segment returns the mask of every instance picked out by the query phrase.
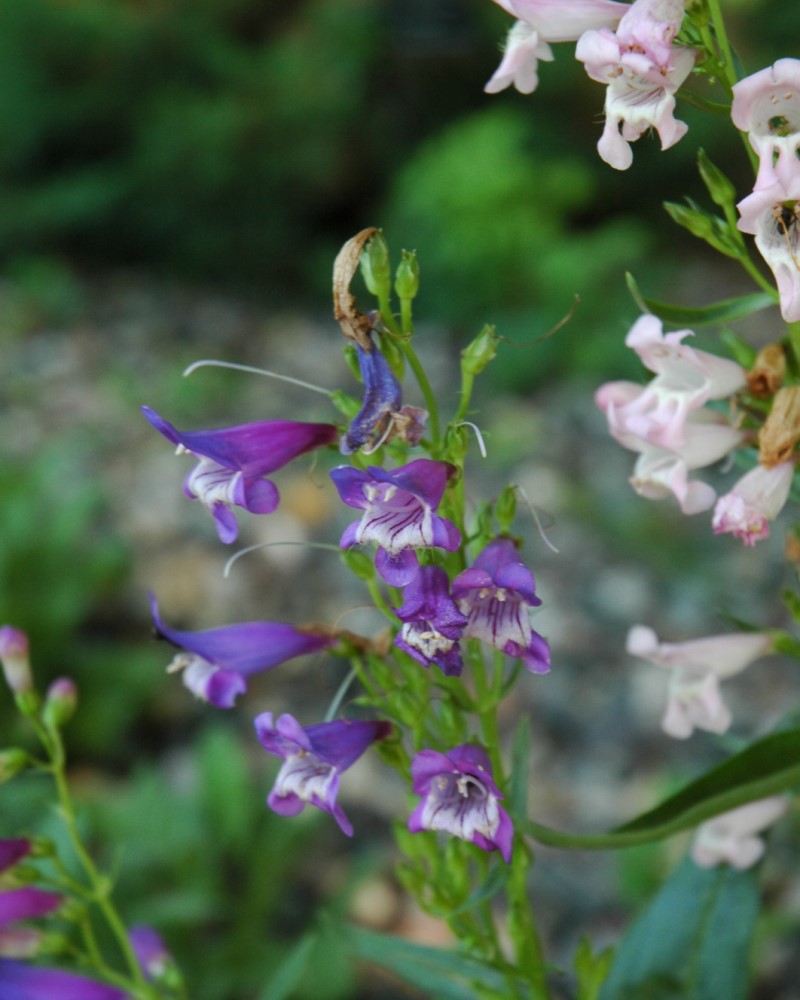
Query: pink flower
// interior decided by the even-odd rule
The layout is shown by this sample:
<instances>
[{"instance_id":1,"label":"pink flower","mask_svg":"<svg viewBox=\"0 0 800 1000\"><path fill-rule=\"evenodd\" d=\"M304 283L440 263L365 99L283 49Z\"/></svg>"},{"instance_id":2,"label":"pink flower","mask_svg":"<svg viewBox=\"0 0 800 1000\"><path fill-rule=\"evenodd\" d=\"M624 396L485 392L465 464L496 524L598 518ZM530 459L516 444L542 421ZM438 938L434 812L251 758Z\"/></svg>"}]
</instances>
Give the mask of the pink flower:
<instances>
[{"instance_id":1,"label":"pink flower","mask_svg":"<svg viewBox=\"0 0 800 1000\"><path fill-rule=\"evenodd\" d=\"M773 272L779 292L782 318L788 323L800 320L800 217L800 171L785 185L778 180L769 187L757 188L737 205L740 215L738 227L741 231L755 235L756 246Z\"/></svg>"},{"instance_id":2,"label":"pink flower","mask_svg":"<svg viewBox=\"0 0 800 1000\"><path fill-rule=\"evenodd\" d=\"M695 863L702 867L713 867L721 863L727 863L740 870L749 868L761 858L765 849L764 841L756 835L770 826L786 814L790 806L790 799L784 795L777 795L752 802L719 815L699 827L691 848L691 856Z\"/></svg>"},{"instance_id":3,"label":"pink flower","mask_svg":"<svg viewBox=\"0 0 800 1000\"><path fill-rule=\"evenodd\" d=\"M658 131L662 149L671 147L687 132L687 126L674 118L675 93L691 71L696 56L692 49L672 45L684 15L684 0L636 0L621 20L615 34L607 28L585 32L577 43L576 58L583 62L589 77L607 85L605 106L606 120L604 132L598 144L598 151L602 159L617 169L627 169L632 163L630 144L651 127Z\"/></svg>"},{"instance_id":4,"label":"pink flower","mask_svg":"<svg viewBox=\"0 0 800 1000\"><path fill-rule=\"evenodd\" d=\"M771 652L773 638L767 633L737 633L708 637L682 643L660 643L654 630L638 624L629 631L625 647L628 653L670 670L667 705L661 726L668 735L681 739L688 738L695 728L720 734L726 732L732 722L730 712L722 699L719 682L741 672L755 660Z\"/></svg>"},{"instance_id":5,"label":"pink flower","mask_svg":"<svg viewBox=\"0 0 800 1000\"><path fill-rule=\"evenodd\" d=\"M785 187L791 186L796 180L800 170L797 152L800 145L800 60L785 58L737 83L733 88L732 119L737 128L747 133L751 145L759 157L760 163L755 189L759 190L770 186L777 181Z\"/></svg>"},{"instance_id":6,"label":"pink flower","mask_svg":"<svg viewBox=\"0 0 800 1000\"><path fill-rule=\"evenodd\" d=\"M538 87L537 60L552 61L553 55L548 42L576 41L588 29L615 26L628 9L628 5L607 0L495 0L501 6L518 19L508 35L501 64L484 89L488 93L496 93L513 84L520 93L530 94Z\"/></svg>"},{"instance_id":7,"label":"pink flower","mask_svg":"<svg viewBox=\"0 0 800 1000\"><path fill-rule=\"evenodd\" d=\"M730 492L718 499L712 518L712 527L715 534L731 533L749 546L754 546L756 542L769 536L769 523L775 519L787 501L793 480L794 462L784 462L769 468L758 464L738 481Z\"/></svg>"}]
</instances>

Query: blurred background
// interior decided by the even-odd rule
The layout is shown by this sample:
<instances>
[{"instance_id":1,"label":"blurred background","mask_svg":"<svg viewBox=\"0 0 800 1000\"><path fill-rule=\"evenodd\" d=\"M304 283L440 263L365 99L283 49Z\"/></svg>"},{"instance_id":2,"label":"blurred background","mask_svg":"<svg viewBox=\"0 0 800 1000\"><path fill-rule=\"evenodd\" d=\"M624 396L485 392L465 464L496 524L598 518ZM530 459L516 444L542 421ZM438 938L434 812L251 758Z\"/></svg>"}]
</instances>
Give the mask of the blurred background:
<instances>
[{"instance_id":1,"label":"blurred background","mask_svg":"<svg viewBox=\"0 0 800 1000\"><path fill-rule=\"evenodd\" d=\"M559 554L551 553L524 512L519 528L545 604L535 623L555 649L552 675L523 682L507 724L530 712L534 735L531 797L536 820L573 830L594 831L623 820L778 721L798 693L788 663L770 657L728 686L737 726L725 742L699 734L684 745L660 734L664 677L624 654L626 629L640 621L675 641L728 630L726 617L786 627L778 595L785 575L780 527L754 552L711 534L707 515L684 519L673 504L640 501L626 484L634 458L610 441L591 396L602 380L643 376L622 340L638 311L624 288L627 269L651 297L694 306L753 290L731 265L668 221L660 202L707 198L695 171L696 137L745 195L753 182L740 140L724 117L713 121L682 104L689 137L663 155L649 136L635 144L633 169L617 174L597 158L604 95L573 59L571 46L558 46L534 96L483 94L511 20L490 0L4 0L0 7L0 442L0 604L2 619L30 632L40 682L67 672L81 685L81 710L69 729L76 784L97 851L118 877L121 906L130 921L157 924L184 965L195 1000L257 1000L291 945L314 926L316 952L293 996L318 1000L414 995L353 963L335 936L339 915L435 944L447 942L443 930L404 902L392 874L389 824L406 813L407 798L375 760L355 772L344 801L360 835L348 844L325 816L278 821L262 806L276 769L251 738L251 718L266 708L316 722L338 686L343 665L317 658L260 678L236 711L215 713L162 673L170 654L151 638L145 591L154 589L169 624L196 629L250 618L336 621L368 632L379 628L334 555L300 547L269 547L240 560L229 575L209 517L179 494L187 469L137 412L145 402L183 429L217 426L264 418L336 420L322 398L253 376L209 369L182 380L184 366L205 356L261 366L355 393L330 313L330 266L341 243L367 225L381 225L397 261L401 247L417 249L421 266L418 346L447 407L455 398L458 351L488 321L508 340L476 393L490 458L471 462L473 502L494 496L509 478L523 485ZM673 842L613 858L542 850L532 891L555 962L567 967L582 929L600 945L613 940L685 847ZM285 540L334 541L346 519L316 463L302 460L276 476L283 506L269 518L240 517L242 545ZM732 36L748 73L781 57L797 26L791 5L730 2ZM35 779L17 779L0 792L3 833L54 827ZM760 945L763 997L780 998L782 984L796 982L789 932L767 932ZM735 327L757 345L781 334L776 309ZM796 931L800 891L779 878L777 864L768 891L786 902ZM4 696L0 696L2 744L27 740ZM698 334L697 345L720 351L717 330ZM574 309L559 333L534 344ZM730 469L713 479L722 488L737 475Z\"/></svg>"}]
</instances>

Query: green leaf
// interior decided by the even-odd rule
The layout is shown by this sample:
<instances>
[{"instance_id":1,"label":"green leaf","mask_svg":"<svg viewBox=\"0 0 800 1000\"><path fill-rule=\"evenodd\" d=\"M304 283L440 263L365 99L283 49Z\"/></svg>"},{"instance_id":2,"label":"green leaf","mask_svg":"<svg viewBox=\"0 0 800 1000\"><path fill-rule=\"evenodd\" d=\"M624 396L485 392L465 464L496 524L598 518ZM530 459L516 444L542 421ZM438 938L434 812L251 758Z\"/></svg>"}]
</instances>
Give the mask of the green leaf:
<instances>
[{"instance_id":1,"label":"green leaf","mask_svg":"<svg viewBox=\"0 0 800 1000\"><path fill-rule=\"evenodd\" d=\"M607 977L613 961L614 953L613 948L606 948L596 954L593 952L590 940L585 934L580 940L576 951L574 965L577 978L577 984L578 990L576 1000L597 1000L601 986Z\"/></svg>"},{"instance_id":2,"label":"green leaf","mask_svg":"<svg viewBox=\"0 0 800 1000\"><path fill-rule=\"evenodd\" d=\"M475 1000L476 987L493 992L499 997L508 995L508 978L495 968L460 952L423 946L394 937L357 928L350 928L347 939L357 956L391 971L408 983L437 1000ZM520 985L514 995L522 1000L529 995Z\"/></svg>"},{"instance_id":3,"label":"green leaf","mask_svg":"<svg viewBox=\"0 0 800 1000\"><path fill-rule=\"evenodd\" d=\"M293 992L301 980L312 953L317 943L319 933L315 930L304 935L291 950L270 980L269 984L259 996L258 1000L286 1000Z\"/></svg>"},{"instance_id":4,"label":"green leaf","mask_svg":"<svg viewBox=\"0 0 800 1000\"><path fill-rule=\"evenodd\" d=\"M468 898L462 905L451 911L451 915L458 915L472 909L481 903L486 902L498 893L507 883L510 873L509 866L504 863L497 863L489 876Z\"/></svg>"},{"instance_id":5,"label":"green leaf","mask_svg":"<svg viewBox=\"0 0 800 1000\"><path fill-rule=\"evenodd\" d=\"M744 317L775 304L777 296L764 292L752 293L730 299L723 300L706 307L684 307L676 306L643 297L632 275L628 272L626 279L629 291L635 302L643 311L652 313L668 324L680 327L720 324Z\"/></svg>"},{"instance_id":6,"label":"green leaf","mask_svg":"<svg viewBox=\"0 0 800 1000\"><path fill-rule=\"evenodd\" d=\"M606 834L594 836L563 833L529 821L524 828L537 841L554 846L577 849L614 849L655 841L695 827L705 820L743 804L791 789L800 783L800 728L772 734L753 744L703 775L653 809Z\"/></svg>"},{"instance_id":7,"label":"green leaf","mask_svg":"<svg viewBox=\"0 0 800 1000\"><path fill-rule=\"evenodd\" d=\"M754 870L738 871L726 866L709 869L699 868L688 857L671 876L648 907L632 925L616 950L610 973L600 992L600 1000L630 1000L635 997L656 1000L743 1000L747 996L749 946L759 909L758 875Z\"/></svg>"},{"instance_id":8,"label":"green leaf","mask_svg":"<svg viewBox=\"0 0 800 1000\"><path fill-rule=\"evenodd\" d=\"M789 612L794 620L800 622L800 594L787 588L782 593L782 598Z\"/></svg>"}]
</instances>

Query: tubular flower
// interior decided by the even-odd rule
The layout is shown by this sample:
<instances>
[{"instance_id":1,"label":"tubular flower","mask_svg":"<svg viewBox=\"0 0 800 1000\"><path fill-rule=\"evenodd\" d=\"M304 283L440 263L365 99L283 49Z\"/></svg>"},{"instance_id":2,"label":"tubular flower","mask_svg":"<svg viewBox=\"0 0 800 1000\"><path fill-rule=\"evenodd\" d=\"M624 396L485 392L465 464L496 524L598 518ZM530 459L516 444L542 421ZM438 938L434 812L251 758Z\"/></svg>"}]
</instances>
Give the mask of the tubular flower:
<instances>
[{"instance_id":1,"label":"tubular flower","mask_svg":"<svg viewBox=\"0 0 800 1000\"><path fill-rule=\"evenodd\" d=\"M272 713L266 712L254 719L258 740L268 752L283 758L283 764L266 802L271 809L282 816L292 816L302 812L307 803L330 813L346 836L352 836L353 829L337 800L340 775L352 765L374 741L385 738L391 731L390 723L379 721L334 721L303 728L290 714L283 714L274 722Z\"/></svg>"},{"instance_id":2,"label":"tubular flower","mask_svg":"<svg viewBox=\"0 0 800 1000\"><path fill-rule=\"evenodd\" d=\"M0 997L10 1000L70 1000L125 1000L126 995L117 988L74 974L58 970L32 966L16 961L0 957Z\"/></svg>"},{"instance_id":3,"label":"tubular flower","mask_svg":"<svg viewBox=\"0 0 800 1000\"><path fill-rule=\"evenodd\" d=\"M503 797L493 779L491 763L486 752L479 746L464 744L444 753L424 749L414 756L411 767L414 793L423 797L409 818L409 831L440 830L475 844L483 850L498 850L506 863L510 863L513 835L513 824L507 813L499 804Z\"/></svg>"},{"instance_id":4,"label":"tubular flower","mask_svg":"<svg viewBox=\"0 0 800 1000\"><path fill-rule=\"evenodd\" d=\"M367 352L359 343L356 347L364 389L363 405L340 441L340 453L347 455L355 453L366 444L374 446L387 434L393 413L398 412L402 404L402 389L382 354L375 345Z\"/></svg>"},{"instance_id":5,"label":"tubular flower","mask_svg":"<svg viewBox=\"0 0 800 1000\"><path fill-rule=\"evenodd\" d=\"M460 533L452 522L433 513L442 499L447 482L457 470L452 464L425 459L419 459L393 470L370 466L365 471L342 465L335 468L330 473L344 504L364 510L361 520L350 525L340 538L340 548L348 548L354 544L377 543L376 569L388 584L403 587L413 579L419 567L415 549L436 547L454 552L460 544Z\"/></svg>"},{"instance_id":6,"label":"tubular flower","mask_svg":"<svg viewBox=\"0 0 800 1000\"><path fill-rule=\"evenodd\" d=\"M474 637L511 656L521 658L529 671L546 674L550 668L550 651L546 640L531 628L528 608L541 605L541 601L536 594L533 573L519 560L515 543L509 538L497 538L485 547L471 567L461 573L453 580L452 592L462 611L469 617L463 638Z\"/></svg>"},{"instance_id":7,"label":"tubular flower","mask_svg":"<svg viewBox=\"0 0 800 1000\"><path fill-rule=\"evenodd\" d=\"M161 979L170 967L174 966L174 962L160 934L151 927L146 925L138 925L130 928L129 939L138 963L146 979L152 981Z\"/></svg>"},{"instance_id":8,"label":"tubular flower","mask_svg":"<svg viewBox=\"0 0 800 1000\"><path fill-rule=\"evenodd\" d=\"M467 618L458 609L450 594L447 574L442 567L422 566L404 591L404 602L402 606L393 610L404 624L394 644L428 668L433 663L449 676L459 676L463 669L463 661L459 647L459 641L467 623Z\"/></svg>"},{"instance_id":9,"label":"tubular flower","mask_svg":"<svg viewBox=\"0 0 800 1000\"><path fill-rule=\"evenodd\" d=\"M595 401L606 417L611 434L625 448L641 453L630 481L638 493L655 500L673 493L687 515L711 508L716 496L714 489L702 482L689 480L689 471L713 464L743 442L746 434L730 426L723 412L702 408L707 401L726 398L746 385L746 372L734 362L692 348L683 342L693 331L686 330L663 335L660 319L646 314L633 325L625 343L637 352L642 363L657 376L646 386L624 381L606 383L596 392Z\"/></svg>"},{"instance_id":10,"label":"tubular flower","mask_svg":"<svg viewBox=\"0 0 800 1000\"><path fill-rule=\"evenodd\" d=\"M779 293L781 315L787 323L800 321L800 226L800 169L787 185L778 181L766 187L756 189L736 206L741 216L737 226L742 231L754 235L757 248L773 273Z\"/></svg>"},{"instance_id":11,"label":"tubular flower","mask_svg":"<svg viewBox=\"0 0 800 1000\"><path fill-rule=\"evenodd\" d=\"M731 533L751 547L769 535L769 523L776 518L787 501L793 480L794 462L784 462L769 468L758 464L738 481L730 492L719 498L714 509L712 527L715 534Z\"/></svg>"},{"instance_id":12,"label":"tubular flower","mask_svg":"<svg viewBox=\"0 0 800 1000\"><path fill-rule=\"evenodd\" d=\"M333 425L274 420L255 422L222 429L181 432L150 408L143 405L142 413L159 432L177 447L179 453L187 452L199 460L199 465L185 478L183 490L187 498L200 500L213 516L219 538L226 544L236 540L238 532L236 519L231 507L238 506L252 513L265 514L276 510L280 495L274 484L262 477L279 469L301 454L336 441L337 431Z\"/></svg>"},{"instance_id":13,"label":"tubular flower","mask_svg":"<svg viewBox=\"0 0 800 1000\"><path fill-rule=\"evenodd\" d=\"M520 93L531 94L538 87L537 60L552 61L553 55L548 42L576 41L586 30L615 26L628 9L628 5L607 0L495 0L506 10L518 19L509 32L501 64L485 87L486 93L496 93L513 84Z\"/></svg>"},{"instance_id":14,"label":"tubular flower","mask_svg":"<svg viewBox=\"0 0 800 1000\"><path fill-rule=\"evenodd\" d=\"M800 59L783 58L768 67L734 84L731 112L733 122L740 130L747 133L750 144L759 157L759 169L755 187L757 191L778 182L787 188L796 182L800 168L797 155L800 144Z\"/></svg>"},{"instance_id":15,"label":"tubular flower","mask_svg":"<svg viewBox=\"0 0 800 1000\"><path fill-rule=\"evenodd\" d=\"M598 144L598 151L602 159L616 169L626 169L632 164L632 153L629 143L636 140L651 127L658 131L662 149L671 147L687 132L687 126L674 118L675 93L691 71L696 56L693 50L671 44L680 28L684 12L684 0L636 0L621 19L615 33L606 28L585 32L578 41L575 57L583 63L590 78L607 85L605 105L606 119L604 132Z\"/></svg>"},{"instance_id":16,"label":"tubular flower","mask_svg":"<svg viewBox=\"0 0 800 1000\"><path fill-rule=\"evenodd\" d=\"M715 636L681 643L660 643L653 629L639 625L632 628L627 636L626 648L628 653L670 670L667 707L661 725L668 735L681 739L689 737L695 728L720 734L726 732L732 722L730 713L722 699L719 682L741 672L754 661L771 652L773 638L767 633L738 633Z\"/></svg>"},{"instance_id":17,"label":"tubular flower","mask_svg":"<svg viewBox=\"0 0 800 1000\"><path fill-rule=\"evenodd\" d=\"M786 814L790 806L790 799L784 795L776 795L746 804L715 817L698 827L691 849L691 857L699 867L713 867L723 862L741 870L751 867L763 856L765 849L764 841L756 835L771 826Z\"/></svg>"},{"instance_id":18,"label":"tubular flower","mask_svg":"<svg viewBox=\"0 0 800 1000\"><path fill-rule=\"evenodd\" d=\"M168 627L160 617L156 598L150 595L152 614L158 635L181 649L167 670L172 671L182 670L184 684L193 694L219 708L232 708L237 696L246 692L248 677L276 666L294 657L314 652L331 645L336 640L322 631L303 630L287 624L271 622L249 622L198 631L180 631Z\"/></svg>"}]
</instances>

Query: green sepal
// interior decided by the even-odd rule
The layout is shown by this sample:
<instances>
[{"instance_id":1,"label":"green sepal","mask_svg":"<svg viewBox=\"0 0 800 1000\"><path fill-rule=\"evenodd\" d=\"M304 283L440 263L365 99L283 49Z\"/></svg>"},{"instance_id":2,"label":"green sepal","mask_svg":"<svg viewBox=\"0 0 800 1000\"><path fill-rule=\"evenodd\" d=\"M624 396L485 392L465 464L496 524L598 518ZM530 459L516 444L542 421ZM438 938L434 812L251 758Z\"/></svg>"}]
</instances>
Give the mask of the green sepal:
<instances>
[{"instance_id":1,"label":"green sepal","mask_svg":"<svg viewBox=\"0 0 800 1000\"><path fill-rule=\"evenodd\" d=\"M714 203L723 208L733 205L736 200L736 190L733 184L728 178L708 157L702 147L698 152L698 169L702 179Z\"/></svg>"},{"instance_id":2,"label":"green sepal","mask_svg":"<svg viewBox=\"0 0 800 1000\"><path fill-rule=\"evenodd\" d=\"M687 858L672 874L646 909L632 925L615 952L610 972L600 992L600 1000L630 1000L634 997L656 1000L745 1000L748 988L749 947L759 910L759 890L757 870L738 871L725 865L714 868L700 868Z\"/></svg>"},{"instance_id":3,"label":"green sepal","mask_svg":"<svg viewBox=\"0 0 800 1000\"><path fill-rule=\"evenodd\" d=\"M509 484L503 490L500 494L495 504L495 514L500 532L503 534L509 533L512 525L516 516L517 504L517 486Z\"/></svg>"},{"instance_id":4,"label":"green sepal","mask_svg":"<svg viewBox=\"0 0 800 1000\"><path fill-rule=\"evenodd\" d=\"M577 993L576 1000L597 1000L602 985L608 975L614 955L613 948L606 948L596 954L593 951L589 938L585 934L580 940L575 954L574 967L577 979Z\"/></svg>"},{"instance_id":5,"label":"green sepal","mask_svg":"<svg viewBox=\"0 0 800 1000\"><path fill-rule=\"evenodd\" d=\"M628 272L626 276L627 287L633 299L642 311L652 313L668 324L679 327L696 327L705 325L720 324L744 317L774 305L777 299L772 293L758 292L720 301L706 307L685 307L675 306L644 297L641 293L633 276Z\"/></svg>"},{"instance_id":6,"label":"green sepal","mask_svg":"<svg viewBox=\"0 0 800 1000\"><path fill-rule=\"evenodd\" d=\"M693 235L703 240L719 252L735 259L741 258L744 252L744 244L738 230L732 230L727 221L709 213L698 207L691 199L687 199L687 205L664 201L663 206L674 222L686 229Z\"/></svg>"},{"instance_id":7,"label":"green sepal","mask_svg":"<svg viewBox=\"0 0 800 1000\"><path fill-rule=\"evenodd\" d=\"M605 834L585 835L564 833L529 821L522 829L541 843L568 849L601 850L622 848L657 841L695 827L706 820L744 804L779 793L790 791L800 784L800 729L796 728L771 734L730 757L654 808Z\"/></svg>"}]
</instances>

